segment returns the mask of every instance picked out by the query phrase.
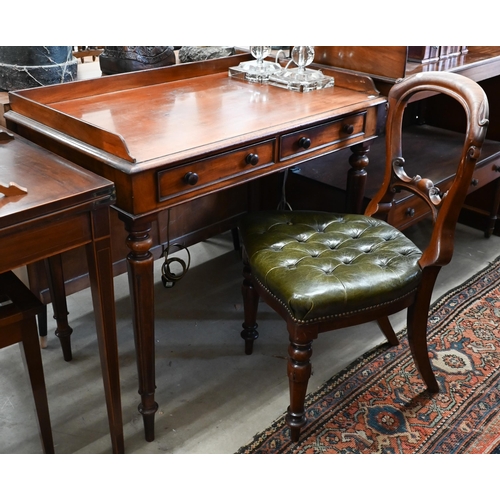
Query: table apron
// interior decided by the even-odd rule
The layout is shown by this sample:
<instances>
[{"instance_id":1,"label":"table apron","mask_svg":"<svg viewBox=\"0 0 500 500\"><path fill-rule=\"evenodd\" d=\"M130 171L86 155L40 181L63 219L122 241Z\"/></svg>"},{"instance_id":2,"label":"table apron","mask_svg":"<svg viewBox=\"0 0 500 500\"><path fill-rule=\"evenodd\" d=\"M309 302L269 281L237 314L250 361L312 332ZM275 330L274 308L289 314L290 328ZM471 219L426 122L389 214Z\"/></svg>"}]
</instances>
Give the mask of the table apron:
<instances>
[{"instance_id":1,"label":"table apron","mask_svg":"<svg viewBox=\"0 0 500 500\"><path fill-rule=\"evenodd\" d=\"M92 241L92 223L90 214L86 212L70 217L47 222L36 227L37 220L27 223L8 228L0 229L0 238L2 242L0 249L0 273L10 270L88 243Z\"/></svg>"}]
</instances>

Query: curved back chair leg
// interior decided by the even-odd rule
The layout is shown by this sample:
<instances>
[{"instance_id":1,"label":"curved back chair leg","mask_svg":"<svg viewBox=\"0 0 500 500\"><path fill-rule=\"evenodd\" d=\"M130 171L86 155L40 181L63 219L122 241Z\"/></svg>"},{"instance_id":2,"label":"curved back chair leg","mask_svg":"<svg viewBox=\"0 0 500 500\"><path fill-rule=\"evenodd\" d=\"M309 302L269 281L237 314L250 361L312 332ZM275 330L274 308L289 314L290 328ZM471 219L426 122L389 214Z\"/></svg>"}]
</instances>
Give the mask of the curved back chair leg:
<instances>
[{"instance_id":1,"label":"curved back chair leg","mask_svg":"<svg viewBox=\"0 0 500 500\"><path fill-rule=\"evenodd\" d=\"M416 366L426 385L428 390L433 393L439 392L439 386L436 379L430 362L427 344L427 331L428 315L434 284L441 267L430 267L423 270L427 275L417 293L414 303L408 308L407 317L407 325L409 346Z\"/></svg>"},{"instance_id":2,"label":"curved back chair leg","mask_svg":"<svg viewBox=\"0 0 500 500\"><path fill-rule=\"evenodd\" d=\"M390 322L388 317L387 316L377 319L379 327L383 333L387 340L391 346L395 346L399 345L399 341Z\"/></svg>"}]
</instances>

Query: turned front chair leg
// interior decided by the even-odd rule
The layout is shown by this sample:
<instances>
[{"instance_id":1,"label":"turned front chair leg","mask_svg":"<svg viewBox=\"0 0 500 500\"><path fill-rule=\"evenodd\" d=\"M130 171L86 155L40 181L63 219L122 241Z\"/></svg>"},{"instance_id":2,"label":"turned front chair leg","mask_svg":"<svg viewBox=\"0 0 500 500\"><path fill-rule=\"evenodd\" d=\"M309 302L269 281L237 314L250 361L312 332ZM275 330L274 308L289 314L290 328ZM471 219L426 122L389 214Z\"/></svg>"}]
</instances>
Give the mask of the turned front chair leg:
<instances>
[{"instance_id":1,"label":"turned front chair leg","mask_svg":"<svg viewBox=\"0 0 500 500\"><path fill-rule=\"evenodd\" d=\"M243 273L245 277L241 289L243 298L244 312L244 322L242 325L243 329L241 335L245 342L245 354L250 355L253 351L253 344L259 335L257 329L258 326L256 320L258 308L259 296L251 282L247 277L250 272L249 266L245 266Z\"/></svg>"},{"instance_id":2,"label":"turned front chair leg","mask_svg":"<svg viewBox=\"0 0 500 500\"><path fill-rule=\"evenodd\" d=\"M290 393L290 404L287 411L286 421L291 431L291 440L296 443L300 437L301 428L306 424L305 407L305 400L308 382L311 374L311 367L310 360L312 353L312 341L305 344L299 344L291 342L289 348L288 369L288 373Z\"/></svg>"}]
</instances>

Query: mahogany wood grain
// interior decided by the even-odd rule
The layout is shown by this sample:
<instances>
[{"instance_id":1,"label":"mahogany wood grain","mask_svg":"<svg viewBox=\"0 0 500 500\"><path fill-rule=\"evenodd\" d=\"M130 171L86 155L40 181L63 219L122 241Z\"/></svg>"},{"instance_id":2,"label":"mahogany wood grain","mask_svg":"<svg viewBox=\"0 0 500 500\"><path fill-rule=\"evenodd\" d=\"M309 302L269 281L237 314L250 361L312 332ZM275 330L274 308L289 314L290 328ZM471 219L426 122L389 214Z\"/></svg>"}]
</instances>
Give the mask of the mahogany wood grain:
<instances>
[{"instance_id":1,"label":"mahogany wood grain","mask_svg":"<svg viewBox=\"0 0 500 500\"><path fill-rule=\"evenodd\" d=\"M245 82L228 78L225 72L201 78L196 78L131 89L126 91L105 93L83 98L76 94L74 100L67 99L44 106L19 98L15 93L11 99L11 109L57 129L61 129L78 139L131 162L121 167L132 174L149 167L158 158L172 162L186 161L192 157L206 155L225 147L233 147L240 142L260 141L286 128L304 127L338 115L340 110L345 114L357 111L364 100L364 106L369 106L370 97L339 87L306 93L283 92L283 89L271 86L250 86ZM333 100L336 113L331 114ZM84 82L73 82L75 87ZM148 113L143 113L146 105Z\"/></svg>"},{"instance_id":2,"label":"mahogany wood grain","mask_svg":"<svg viewBox=\"0 0 500 500\"><path fill-rule=\"evenodd\" d=\"M315 62L321 64L350 70L393 81L405 76L405 70L407 62L407 56L408 48L405 46L315 46Z\"/></svg>"}]
</instances>

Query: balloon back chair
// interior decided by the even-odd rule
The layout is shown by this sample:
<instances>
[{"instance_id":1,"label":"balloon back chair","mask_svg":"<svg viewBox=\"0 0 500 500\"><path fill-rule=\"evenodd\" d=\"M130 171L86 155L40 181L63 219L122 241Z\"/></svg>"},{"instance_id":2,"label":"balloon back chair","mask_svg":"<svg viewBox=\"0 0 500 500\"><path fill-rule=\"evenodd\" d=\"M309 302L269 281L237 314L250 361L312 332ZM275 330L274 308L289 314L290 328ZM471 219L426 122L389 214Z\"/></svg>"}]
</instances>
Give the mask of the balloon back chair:
<instances>
[{"instance_id":1,"label":"balloon back chair","mask_svg":"<svg viewBox=\"0 0 500 500\"><path fill-rule=\"evenodd\" d=\"M427 349L426 329L431 296L438 273L452 258L455 228L487 130L489 111L486 95L479 85L464 76L441 72L427 72L411 76L394 84L388 96L388 113L386 125L386 164L383 184L363 215L347 214L343 215L311 211L283 211L249 212L239 223L244 265L244 280L242 288L244 304L243 336L246 354L252 354L254 340L258 337L256 320L259 297L280 314L286 323L289 336L288 363L287 368L290 390L290 403L286 417L293 441L298 441L301 429L305 424L305 399L311 367L312 342L320 333L376 320L391 346L399 343L388 317L407 308L407 329L410 348L415 364L429 391L438 393L439 387L433 372ZM430 179L407 176L402 151L402 125L405 108L411 97L421 91L447 94L461 103L465 111L467 122L464 144L454 180L447 192L440 192ZM387 223L387 215L393 207L394 193L405 189L426 201L432 214L433 229L428 245L423 251L398 230Z\"/></svg>"}]
</instances>

